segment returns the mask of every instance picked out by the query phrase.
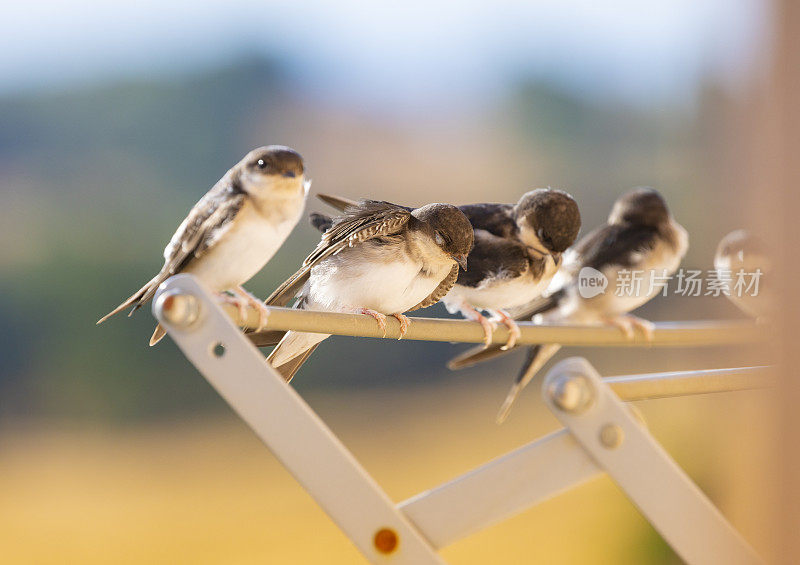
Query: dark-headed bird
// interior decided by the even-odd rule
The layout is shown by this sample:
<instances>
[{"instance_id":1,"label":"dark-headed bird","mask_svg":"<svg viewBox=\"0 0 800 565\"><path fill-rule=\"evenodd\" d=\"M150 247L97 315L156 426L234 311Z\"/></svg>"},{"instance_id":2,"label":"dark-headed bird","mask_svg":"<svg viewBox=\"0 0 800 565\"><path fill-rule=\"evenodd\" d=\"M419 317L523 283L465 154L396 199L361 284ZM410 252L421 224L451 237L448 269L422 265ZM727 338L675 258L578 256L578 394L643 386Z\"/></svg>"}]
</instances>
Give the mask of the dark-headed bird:
<instances>
[{"instance_id":1,"label":"dark-headed bird","mask_svg":"<svg viewBox=\"0 0 800 565\"><path fill-rule=\"evenodd\" d=\"M473 226L475 243L468 256L469 270L460 272L456 284L442 300L450 313L460 312L467 319L479 322L483 327L486 347L490 344L496 322L504 323L509 329L509 339L502 349L513 348L519 335L519 328L505 310L526 305L541 295L561 264L561 253L574 243L581 226L580 214L575 200L566 192L550 189L536 189L523 195L516 204L481 203L458 206ZM319 198L340 210L353 202L345 198L321 194ZM313 225L324 223L325 217L315 213L311 219ZM487 311L492 318L485 317L480 311Z\"/></svg>"},{"instance_id":2,"label":"dark-headed bird","mask_svg":"<svg viewBox=\"0 0 800 565\"><path fill-rule=\"evenodd\" d=\"M544 296L522 310L515 312L516 320L531 319L536 323L562 324L605 323L618 327L630 338L634 338L634 328L640 329L650 340L654 326L649 322L628 314L665 290L669 278L677 269L688 248L688 235L685 229L674 220L663 197L653 188L639 188L625 194L616 201L606 223L580 239L576 245L565 253L563 264ZM526 359L497 417L498 424L505 420L517 396L543 366L561 347L557 344L529 346ZM504 354L502 348L494 345L487 348L472 349L452 360L448 366L452 369L459 369Z\"/></svg>"},{"instance_id":3,"label":"dark-headed bird","mask_svg":"<svg viewBox=\"0 0 800 565\"><path fill-rule=\"evenodd\" d=\"M508 349L514 346L519 335L519 328L505 310L521 307L541 296L560 266L562 253L574 243L581 226L580 214L575 200L566 192L550 189L536 189L523 195L516 204L473 204L460 207L470 221L475 231L475 244L469 256L470 271L460 273L456 284L442 301L451 313L459 312L468 319L479 322L483 326L486 346L490 345L495 322L501 322L509 328L509 340L501 349ZM487 319L480 311L487 311L492 317Z\"/></svg>"},{"instance_id":4,"label":"dark-headed bird","mask_svg":"<svg viewBox=\"0 0 800 565\"><path fill-rule=\"evenodd\" d=\"M467 255L473 244L473 230L468 220L458 208L444 204L432 204L413 209L381 201L362 200L347 207L343 215L330 220L323 218L325 232L315 250L308 256L299 270L279 287L267 300L267 304L284 306L297 296L296 307L305 309L370 315L384 331L386 315L396 317L401 325L401 338L411 322L403 313L436 304L456 282L460 268L467 269ZM324 334L289 331L284 334L277 346L268 357L268 361L288 381L322 341L330 336ZM268 345L275 340L276 332L267 332L271 337L265 340L254 334L253 341L258 345Z\"/></svg>"}]
</instances>

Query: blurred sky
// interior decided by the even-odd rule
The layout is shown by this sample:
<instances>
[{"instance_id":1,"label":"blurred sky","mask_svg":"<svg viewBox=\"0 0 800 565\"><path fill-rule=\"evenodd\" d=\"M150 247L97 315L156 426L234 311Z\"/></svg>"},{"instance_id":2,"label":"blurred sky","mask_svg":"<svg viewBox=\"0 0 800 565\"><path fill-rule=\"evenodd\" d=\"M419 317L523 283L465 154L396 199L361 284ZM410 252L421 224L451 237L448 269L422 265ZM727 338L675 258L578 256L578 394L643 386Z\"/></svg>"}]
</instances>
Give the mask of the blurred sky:
<instances>
[{"instance_id":1,"label":"blurred sky","mask_svg":"<svg viewBox=\"0 0 800 565\"><path fill-rule=\"evenodd\" d=\"M402 3L368 3L355 0L313 0L305 3L244 0L172 2L149 0L127 2L35 0L5 4L0 42L0 92L81 83L91 80L140 74L169 74L215 63L248 51L269 53L289 62L310 96L353 102L388 113L465 111L477 104L491 104L501 94L510 74L539 74L592 97L613 96L644 105L685 99L693 93L700 77L711 74L734 84L757 69L762 61L767 9L757 0L683 0L527 1L499 0L489 3L459 3L412 0Z\"/></svg>"}]
</instances>

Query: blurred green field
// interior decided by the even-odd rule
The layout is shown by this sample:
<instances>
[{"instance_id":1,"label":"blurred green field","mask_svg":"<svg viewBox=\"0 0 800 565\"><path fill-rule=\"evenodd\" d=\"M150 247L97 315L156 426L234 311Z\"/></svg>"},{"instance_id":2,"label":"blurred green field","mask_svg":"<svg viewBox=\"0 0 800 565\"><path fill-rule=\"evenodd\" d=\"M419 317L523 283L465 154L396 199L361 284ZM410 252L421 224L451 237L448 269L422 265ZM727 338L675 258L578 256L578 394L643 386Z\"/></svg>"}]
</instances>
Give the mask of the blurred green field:
<instances>
[{"instance_id":1,"label":"blurred green field","mask_svg":"<svg viewBox=\"0 0 800 565\"><path fill-rule=\"evenodd\" d=\"M584 234L606 219L615 198L633 186L649 183L663 192L675 216L690 232L690 250L683 266L709 270L717 242L724 234L743 225L742 195L750 189L746 176L720 175L719 164L741 162L742 148L735 135L718 139L735 107L733 97L712 82L697 94L698 106L639 108L614 100L588 101L560 86L522 74L510 83L507 95L497 105L463 119L457 116L396 121L366 115L346 105L326 105L303 98L280 61L248 57L219 67L169 78L128 80L61 91L0 96L0 241L0 309L0 418L48 416L119 421L146 421L153 417L215 409L219 403L208 387L196 386L192 373L171 345L149 349L141 336L152 332L152 320L145 311L130 320L119 317L98 328L93 323L145 282L161 265L161 252L181 219L202 194L250 148L271 142L295 146L306 158L313 191L375 198L415 205L434 200L446 202L516 201L523 192L542 185L563 188L574 195L581 209ZM440 379L449 349L431 344L369 346L340 339L341 349L322 347L304 371L301 386L335 388L385 385L399 377L407 380ZM267 296L313 247L319 235L303 221L268 266L246 286L257 295ZM689 298L671 295L650 303L639 312L658 321L738 316L737 310L724 299ZM363 378L364 368L381 358L397 362L398 375ZM313 196L308 211L326 209ZM425 316L444 314L442 306L427 310Z\"/></svg>"},{"instance_id":2,"label":"blurred green field","mask_svg":"<svg viewBox=\"0 0 800 565\"><path fill-rule=\"evenodd\" d=\"M52 423L6 428L0 437L0 545L5 563L80 563L86 565L112 563L362 563L358 552L246 427L231 415L208 418L183 419L146 426L112 428ZM497 427L491 420L506 383L470 378L445 385L401 387L369 392L315 393L308 396L311 404L394 499L400 501L558 427L533 392L525 397L507 424ZM758 416L769 407L767 394L747 392L639 403L651 430L748 539L764 552L770 539L763 526L769 502L764 458L773 435ZM676 563L680 561L609 479L602 477L445 549L442 554L451 563Z\"/></svg>"}]
</instances>

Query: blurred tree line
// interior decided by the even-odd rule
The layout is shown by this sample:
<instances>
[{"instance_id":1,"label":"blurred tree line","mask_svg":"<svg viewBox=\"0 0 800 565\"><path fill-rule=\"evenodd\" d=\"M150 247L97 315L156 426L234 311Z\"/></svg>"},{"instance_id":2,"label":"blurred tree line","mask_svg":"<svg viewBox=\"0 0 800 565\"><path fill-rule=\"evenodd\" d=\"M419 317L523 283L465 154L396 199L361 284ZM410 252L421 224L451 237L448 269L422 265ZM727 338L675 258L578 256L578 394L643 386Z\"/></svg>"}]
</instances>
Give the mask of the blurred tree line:
<instances>
[{"instance_id":1,"label":"blurred tree line","mask_svg":"<svg viewBox=\"0 0 800 565\"><path fill-rule=\"evenodd\" d=\"M95 321L144 283L161 266L160 252L189 207L252 146L316 136L314 121L290 123L305 101L279 62L254 56L217 69L169 78L131 80L57 92L18 94L0 99L0 295L0 414L5 417L66 416L128 420L202 409L219 409L223 404L167 339L154 349L146 345L154 323L146 307L129 321L118 317L97 329ZM723 201L728 218L709 213L722 192L747 188L716 181L714 162L736 158L738 148L707 143L728 103L725 92L709 85L694 108L634 108L616 101L595 101L547 82L522 77L503 104L486 118L517 148L497 186L486 187L486 200L498 200L537 186L560 186L572 191L581 202L586 230L604 219L614 198L628 187L646 183L664 189L678 218L687 226L701 226L710 237L693 241L695 264L704 263L719 237L734 226L735 210ZM442 365L456 350L443 344L368 342L336 337L322 347L297 381L298 387L381 386L398 382L429 381L447 374ZM318 236L304 224L268 267L248 287L263 296L295 268ZM347 141L327 138L319 158L342 153ZM718 312L697 306L667 313L670 319ZM403 167L403 156L386 153L386 167ZM370 179L349 187L363 195L370 195ZM459 167L459 161L447 156L444 167ZM379 151L383 140L377 127L374 142ZM338 112L320 104L319 114Z\"/></svg>"}]
</instances>

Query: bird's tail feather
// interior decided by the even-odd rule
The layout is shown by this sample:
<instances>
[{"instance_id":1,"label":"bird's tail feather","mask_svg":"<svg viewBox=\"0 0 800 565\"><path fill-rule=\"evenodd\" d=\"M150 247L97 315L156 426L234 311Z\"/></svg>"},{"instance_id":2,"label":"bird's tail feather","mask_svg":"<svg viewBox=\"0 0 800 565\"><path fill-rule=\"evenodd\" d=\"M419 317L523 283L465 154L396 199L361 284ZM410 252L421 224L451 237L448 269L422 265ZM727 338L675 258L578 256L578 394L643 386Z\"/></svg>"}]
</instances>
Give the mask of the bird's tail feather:
<instances>
[{"instance_id":1,"label":"bird's tail feather","mask_svg":"<svg viewBox=\"0 0 800 565\"><path fill-rule=\"evenodd\" d=\"M285 335L287 332L283 330L267 330L265 331L248 333L246 334L254 345L258 347L265 347L277 345Z\"/></svg>"},{"instance_id":2,"label":"bird's tail feather","mask_svg":"<svg viewBox=\"0 0 800 565\"><path fill-rule=\"evenodd\" d=\"M519 372L500 409L496 418L496 423L501 424L506 420L513 404L520 393L550 358L557 353L561 346L558 344L547 344L545 345L535 345L528 348L528 353L525 361Z\"/></svg>"},{"instance_id":3,"label":"bird's tail feather","mask_svg":"<svg viewBox=\"0 0 800 565\"><path fill-rule=\"evenodd\" d=\"M288 380L292 377L299 367L316 347L330 335L327 334L312 333L289 331L267 358L267 361ZM295 360L302 357L298 365ZM290 372L290 377L285 376Z\"/></svg>"},{"instance_id":4,"label":"bird's tail feather","mask_svg":"<svg viewBox=\"0 0 800 565\"><path fill-rule=\"evenodd\" d=\"M166 334L166 331L159 323L155 328L154 332L151 337L149 343L150 346L153 346L161 340Z\"/></svg>"},{"instance_id":5,"label":"bird's tail feather","mask_svg":"<svg viewBox=\"0 0 800 565\"><path fill-rule=\"evenodd\" d=\"M158 287L165 278L162 273L159 273L135 293L113 310L97 321L97 325L102 323L119 312L133 305L133 309L129 316L136 310L153 297Z\"/></svg>"},{"instance_id":6,"label":"bird's tail feather","mask_svg":"<svg viewBox=\"0 0 800 565\"><path fill-rule=\"evenodd\" d=\"M275 367L276 371L281 375L286 382L290 382L296 373L320 344L315 344L307 350L286 363L278 367Z\"/></svg>"},{"instance_id":7,"label":"bird's tail feather","mask_svg":"<svg viewBox=\"0 0 800 565\"><path fill-rule=\"evenodd\" d=\"M504 350L502 344L493 344L487 347L483 345L471 348L453 358L448 362L447 367L451 370L457 370L469 367L474 365L516 350L516 348Z\"/></svg>"},{"instance_id":8,"label":"bird's tail feather","mask_svg":"<svg viewBox=\"0 0 800 565\"><path fill-rule=\"evenodd\" d=\"M452 370L457 370L469 367L505 354L515 350L517 348L503 349L504 345L494 344L487 347L483 346L472 348L460 354L449 361L447 367ZM531 320L534 315L542 314L546 317L559 306L566 295L566 290L561 289L545 297L539 297L522 307L510 310L515 321Z\"/></svg>"},{"instance_id":9,"label":"bird's tail feather","mask_svg":"<svg viewBox=\"0 0 800 565\"><path fill-rule=\"evenodd\" d=\"M354 200L344 197L334 195L322 194L321 193L316 196L324 202L340 211L345 211L349 207L357 206L358 202Z\"/></svg>"}]
</instances>

